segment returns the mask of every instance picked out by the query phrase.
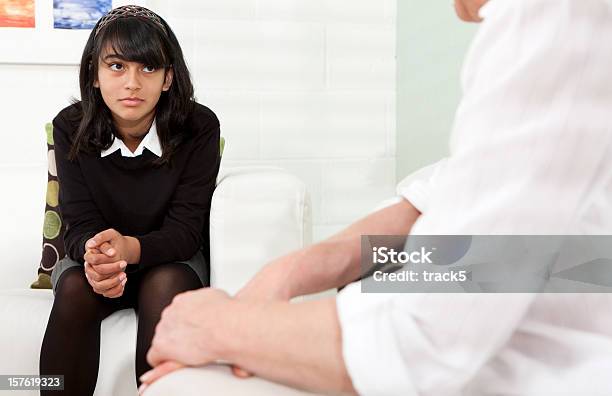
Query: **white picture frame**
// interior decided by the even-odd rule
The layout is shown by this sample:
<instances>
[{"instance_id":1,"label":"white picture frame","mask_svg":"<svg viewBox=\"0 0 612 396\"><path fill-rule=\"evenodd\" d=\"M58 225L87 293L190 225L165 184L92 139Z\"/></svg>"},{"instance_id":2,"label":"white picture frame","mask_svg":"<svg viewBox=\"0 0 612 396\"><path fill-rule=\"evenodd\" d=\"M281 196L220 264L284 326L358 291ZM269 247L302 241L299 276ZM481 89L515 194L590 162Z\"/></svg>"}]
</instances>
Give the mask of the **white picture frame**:
<instances>
[{"instance_id":1,"label":"white picture frame","mask_svg":"<svg viewBox=\"0 0 612 396\"><path fill-rule=\"evenodd\" d=\"M35 0L35 28L27 28L0 27L0 64L40 64L63 65L79 65L83 49L91 32L90 29L54 29L53 0ZM130 4L145 6L146 0L112 0L113 8L123 5Z\"/></svg>"}]
</instances>

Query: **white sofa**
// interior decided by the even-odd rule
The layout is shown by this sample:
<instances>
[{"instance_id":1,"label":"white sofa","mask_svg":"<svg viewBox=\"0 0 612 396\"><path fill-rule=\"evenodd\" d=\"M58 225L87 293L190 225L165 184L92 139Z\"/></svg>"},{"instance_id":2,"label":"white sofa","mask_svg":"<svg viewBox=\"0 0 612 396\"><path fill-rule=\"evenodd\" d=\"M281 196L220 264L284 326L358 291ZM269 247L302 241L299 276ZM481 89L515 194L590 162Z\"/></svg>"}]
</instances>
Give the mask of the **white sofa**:
<instances>
[{"instance_id":1,"label":"white sofa","mask_svg":"<svg viewBox=\"0 0 612 396\"><path fill-rule=\"evenodd\" d=\"M267 167L222 169L213 199L211 211L211 284L234 294L264 264L273 258L311 243L311 224L309 198L304 185L299 179L280 169ZM40 253L46 170L43 166L34 166L17 169L6 166L0 168L0 178L5 186L13 186L0 194L0 205L5 211L4 219L0 224L2 261L0 281L0 375L25 375L38 374L40 348L53 300L51 290L32 290L27 287L35 279ZM100 368L95 396L135 396L136 392L134 361L136 329L136 316L132 309L115 312L102 323ZM204 374L196 378L210 382L202 385L207 395L240 394L239 387L229 392L222 379L231 379L231 375L222 367L183 370L173 379L183 381L196 370L203 370ZM244 390L244 394L299 394L291 389L256 379L233 383ZM158 395L176 394L176 388L164 388L161 383L156 391ZM37 395L39 391L22 391L19 395ZM173 381L165 381L166 386Z\"/></svg>"}]
</instances>

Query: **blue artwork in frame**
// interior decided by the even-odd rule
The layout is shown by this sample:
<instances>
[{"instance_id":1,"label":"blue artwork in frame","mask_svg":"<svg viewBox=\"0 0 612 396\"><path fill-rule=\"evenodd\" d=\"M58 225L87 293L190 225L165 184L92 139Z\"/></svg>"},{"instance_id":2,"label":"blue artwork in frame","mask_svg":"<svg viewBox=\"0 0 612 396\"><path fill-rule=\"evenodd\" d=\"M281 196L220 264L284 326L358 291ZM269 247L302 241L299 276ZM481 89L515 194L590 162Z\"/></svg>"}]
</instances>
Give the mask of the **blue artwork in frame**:
<instances>
[{"instance_id":1,"label":"blue artwork in frame","mask_svg":"<svg viewBox=\"0 0 612 396\"><path fill-rule=\"evenodd\" d=\"M61 29L92 29L101 17L111 10L112 6L112 0L53 0L54 28Z\"/></svg>"}]
</instances>

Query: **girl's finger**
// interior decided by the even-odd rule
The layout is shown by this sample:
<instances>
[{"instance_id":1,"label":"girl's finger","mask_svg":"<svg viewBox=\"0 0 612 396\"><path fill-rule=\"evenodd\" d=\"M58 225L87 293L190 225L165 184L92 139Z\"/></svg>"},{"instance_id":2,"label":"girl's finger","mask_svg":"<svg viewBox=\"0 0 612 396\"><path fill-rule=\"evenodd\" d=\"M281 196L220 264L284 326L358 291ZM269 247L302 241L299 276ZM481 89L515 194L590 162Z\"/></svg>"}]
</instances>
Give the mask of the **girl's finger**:
<instances>
[{"instance_id":1,"label":"girl's finger","mask_svg":"<svg viewBox=\"0 0 612 396\"><path fill-rule=\"evenodd\" d=\"M102 253L97 249L87 249L84 255L84 260L87 261L94 255Z\"/></svg>"},{"instance_id":2,"label":"girl's finger","mask_svg":"<svg viewBox=\"0 0 612 396\"><path fill-rule=\"evenodd\" d=\"M86 271L85 274L85 275L88 282L93 289L94 287L94 292L95 290L95 288L92 282L92 281ZM87 266L87 263L86 264Z\"/></svg>"},{"instance_id":3,"label":"girl's finger","mask_svg":"<svg viewBox=\"0 0 612 396\"><path fill-rule=\"evenodd\" d=\"M92 266L89 262L85 262L85 273L91 281L98 282L118 276L122 270L118 270L113 272L102 274L95 270L97 266Z\"/></svg>"},{"instance_id":4,"label":"girl's finger","mask_svg":"<svg viewBox=\"0 0 612 396\"><path fill-rule=\"evenodd\" d=\"M100 264L96 264L95 266L91 266L91 269L99 275L103 277L108 277L123 271L127 266L127 262L123 260L118 261L110 263Z\"/></svg>"},{"instance_id":5,"label":"girl's finger","mask_svg":"<svg viewBox=\"0 0 612 396\"><path fill-rule=\"evenodd\" d=\"M101 280L104 278L94 271L91 265L86 261L85 260L84 267L84 271L87 278L90 283L93 287L93 282L96 282Z\"/></svg>"},{"instance_id":6,"label":"girl's finger","mask_svg":"<svg viewBox=\"0 0 612 396\"><path fill-rule=\"evenodd\" d=\"M116 254L116 250L107 242L105 242L100 245L99 250L102 253L108 256L108 257L112 257Z\"/></svg>"},{"instance_id":7,"label":"girl's finger","mask_svg":"<svg viewBox=\"0 0 612 396\"><path fill-rule=\"evenodd\" d=\"M101 244L104 242L110 241L122 235L115 230L113 229L108 229L106 230L101 232L94 236L91 240L93 240L91 248L92 247L96 247L92 245L95 245Z\"/></svg>"},{"instance_id":8,"label":"girl's finger","mask_svg":"<svg viewBox=\"0 0 612 396\"><path fill-rule=\"evenodd\" d=\"M121 283L113 288L102 293L101 293L104 297L111 298L116 298L120 297L123 293L127 279L126 277Z\"/></svg>"},{"instance_id":9,"label":"girl's finger","mask_svg":"<svg viewBox=\"0 0 612 396\"><path fill-rule=\"evenodd\" d=\"M95 282L96 288L104 293L109 292L113 289L120 285L127 278L126 274L122 272L122 273L116 276L101 281Z\"/></svg>"},{"instance_id":10,"label":"girl's finger","mask_svg":"<svg viewBox=\"0 0 612 396\"><path fill-rule=\"evenodd\" d=\"M101 252L97 253L89 252L85 255L84 259L93 265L106 264L114 262L118 260L113 257L109 257L109 256Z\"/></svg>"}]
</instances>

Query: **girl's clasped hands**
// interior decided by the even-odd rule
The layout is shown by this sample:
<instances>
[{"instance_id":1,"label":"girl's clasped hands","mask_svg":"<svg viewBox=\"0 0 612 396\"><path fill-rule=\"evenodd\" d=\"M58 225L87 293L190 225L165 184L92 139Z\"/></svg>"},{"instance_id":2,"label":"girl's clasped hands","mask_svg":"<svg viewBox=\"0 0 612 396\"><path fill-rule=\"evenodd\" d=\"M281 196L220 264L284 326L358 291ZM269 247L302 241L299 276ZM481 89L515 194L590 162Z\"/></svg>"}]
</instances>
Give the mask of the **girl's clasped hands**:
<instances>
[{"instance_id":1,"label":"girl's clasped hands","mask_svg":"<svg viewBox=\"0 0 612 396\"><path fill-rule=\"evenodd\" d=\"M86 252L84 256L85 264L85 274L89 283L95 292L109 298L118 298L123 294L127 280L127 274L124 272L128 264L129 250L129 243L126 238L114 229L108 229L96 235L87 241L85 245Z\"/></svg>"}]
</instances>

